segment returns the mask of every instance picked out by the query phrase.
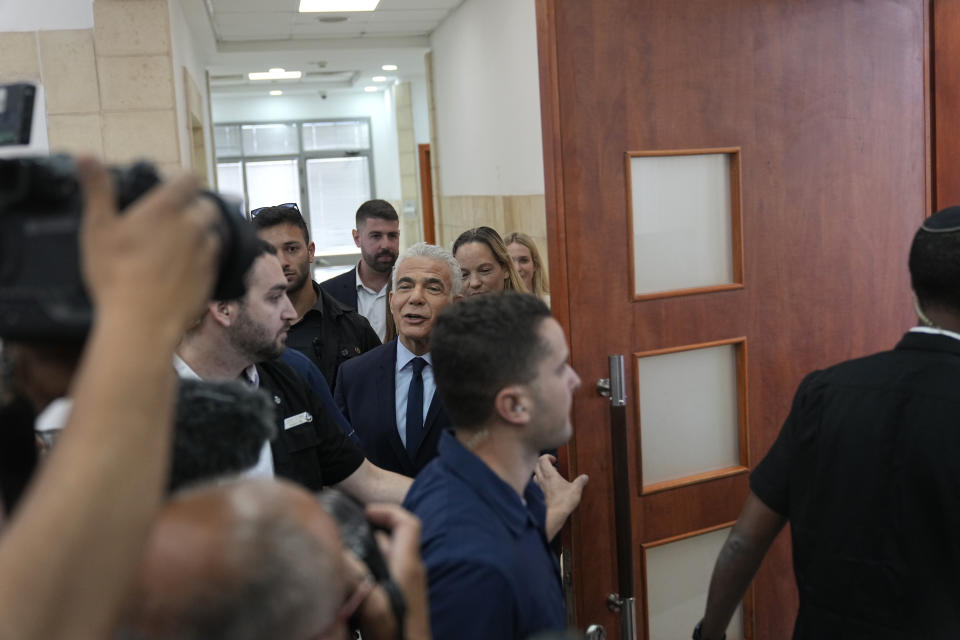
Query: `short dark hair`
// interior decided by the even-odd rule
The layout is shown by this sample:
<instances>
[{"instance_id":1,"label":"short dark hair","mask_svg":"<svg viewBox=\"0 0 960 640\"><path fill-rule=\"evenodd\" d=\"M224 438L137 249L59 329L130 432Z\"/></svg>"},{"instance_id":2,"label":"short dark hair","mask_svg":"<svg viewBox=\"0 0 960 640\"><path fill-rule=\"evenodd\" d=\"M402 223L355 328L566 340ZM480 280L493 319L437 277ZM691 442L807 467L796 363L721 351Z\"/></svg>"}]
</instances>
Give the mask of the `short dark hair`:
<instances>
[{"instance_id":1,"label":"short dark hair","mask_svg":"<svg viewBox=\"0 0 960 640\"><path fill-rule=\"evenodd\" d=\"M256 230L259 230L276 226L280 224L291 224L300 228L304 238L305 244L309 244L309 232L303 216L296 206L282 205L268 207L257 210L256 215L252 217L252 222Z\"/></svg>"},{"instance_id":2,"label":"short dark hair","mask_svg":"<svg viewBox=\"0 0 960 640\"><path fill-rule=\"evenodd\" d=\"M361 224L372 218L376 218L391 221L399 222L399 217L394 207L387 201L380 199L372 199L361 204L356 213L356 228L359 229Z\"/></svg>"},{"instance_id":3,"label":"short dark hair","mask_svg":"<svg viewBox=\"0 0 960 640\"><path fill-rule=\"evenodd\" d=\"M960 230L948 232L929 231L921 228L914 237L909 256L909 268L912 286L921 307L925 310L929 307L941 307L960 312Z\"/></svg>"},{"instance_id":4,"label":"short dark hair","mask_svg":"<svg viewBox=\"0 0 960 640\"><path fill-rule=\"evenodd\" d=\"M188 485L243 471L257 464L263 445L275 436L273 401L265 392L251 389L239 381L208 381L182 379L179 387L168 490L172 492Z\"/></svg>"},{"instance_id":5,"label":"short dark hair","mask_svg":"<svg viewBox=\"0 0 960 640\"><path fill-rule=\"evenodd\" d=\"M498 392L508 385L529 383L536 375L536 370L549 348L538 332L542 322L551 316L549 309L536 297L512 291L471 297L448 307L441 312L431 333L431 356L436 376L437 391L456 428L479 428L489 420L494 410L494 400Z\"/></svg>"}]
</instances>

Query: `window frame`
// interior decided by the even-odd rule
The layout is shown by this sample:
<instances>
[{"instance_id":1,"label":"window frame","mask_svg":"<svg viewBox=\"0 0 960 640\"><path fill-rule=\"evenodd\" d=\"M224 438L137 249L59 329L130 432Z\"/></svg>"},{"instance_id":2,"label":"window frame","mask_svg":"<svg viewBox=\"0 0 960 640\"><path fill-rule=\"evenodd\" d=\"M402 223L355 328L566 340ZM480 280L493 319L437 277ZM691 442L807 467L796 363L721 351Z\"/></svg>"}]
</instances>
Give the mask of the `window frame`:
<instances>
[{"instance_id":1,"label":"window frame","mask_svg":"<svg viewBox=\"0 0 960 640\"><path fill-rule=\"evenodd\" d=\"M306 161L314 159L331 159L355 157L367 157L367 162L371 197L376 197L376 186L373 153L374 146L372 120L368 115L359 117L314 118L291 120L245 121L214 122L214 150L215 170L222 163L240 163L245 207L244 214L249 220L250 214L250 201L247 182L247 162L297 160L301 209L311 237L313 237L306 169ZM218 155L216 145L216 128L223 127L263 126L264 125L295 125L297 142L297 154L258 155L252 156L246 155L243 148L243 136L240 134L240 155ZM369 144L367 148L315 151L305 151L303 143L303 125L318 123L344 123L347 122L364 122L367 126ZM360 249L349 254L334 254L338 256L356 256Z\"/></svg>"}]
</instances>

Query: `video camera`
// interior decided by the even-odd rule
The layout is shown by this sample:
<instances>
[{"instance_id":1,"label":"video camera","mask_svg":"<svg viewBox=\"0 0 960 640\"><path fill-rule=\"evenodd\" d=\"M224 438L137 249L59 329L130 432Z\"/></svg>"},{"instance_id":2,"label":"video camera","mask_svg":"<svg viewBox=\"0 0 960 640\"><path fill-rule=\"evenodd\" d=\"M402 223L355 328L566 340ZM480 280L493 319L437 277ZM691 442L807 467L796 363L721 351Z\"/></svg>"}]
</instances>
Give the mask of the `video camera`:
<instances>
[{"instance_id":1,"label":"video camera","mask_svg":"<svg viewBox=\"0 0 960 640\"><path fill-rule=\"evenodd\" d=\"M0 337L11 339L75 340L84 338L89 330L93 314L80 271L78 235L83 205L83 197L72 157L59 155L45 158L0 159ZM217 205L221 215L217 230L221 239L219 269L213 297L219 300L237 299L245 294L244 276L258 253L256 235L244 218L239 204L232 205L215 193L204 191ZM118 209L122 211L161 181L155 169L147 163L138 163L125 168L112 168Z\"/></svg>"}]
</instances>

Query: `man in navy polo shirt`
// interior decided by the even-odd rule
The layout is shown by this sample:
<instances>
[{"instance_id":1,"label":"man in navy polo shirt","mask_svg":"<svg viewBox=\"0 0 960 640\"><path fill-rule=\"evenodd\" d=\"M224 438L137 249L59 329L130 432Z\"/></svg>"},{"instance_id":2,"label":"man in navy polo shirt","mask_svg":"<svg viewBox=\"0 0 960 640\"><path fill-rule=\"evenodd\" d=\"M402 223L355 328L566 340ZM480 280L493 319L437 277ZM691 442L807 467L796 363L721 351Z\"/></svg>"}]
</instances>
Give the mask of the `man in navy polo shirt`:
<instances>
[{"instance_id":1,"label":"man in navy polo shirt","mask_svg":"<svg viewBox=\"0 0 960 640\"><path fill-rule=\"evenodd\" d=\"M438 457L419 473L403 504L423 521L421 552L428 571L431 623L435 640L522 640L537 632L565 628L564 599L557 560L547 544L580 499L586 475L569 484L559 479L550 465L540 462L539 452L564 445L573 433L569 415L573 393L581 381L568 363L568 350L563 332L544 304L533 296L512 292L474 297L445 309L438 317L430 340L438 394L449 412L455 431L442 434ZM539 484L532 479L535 473L549 495L549 510Z\"/></svg>"}]
</instances>

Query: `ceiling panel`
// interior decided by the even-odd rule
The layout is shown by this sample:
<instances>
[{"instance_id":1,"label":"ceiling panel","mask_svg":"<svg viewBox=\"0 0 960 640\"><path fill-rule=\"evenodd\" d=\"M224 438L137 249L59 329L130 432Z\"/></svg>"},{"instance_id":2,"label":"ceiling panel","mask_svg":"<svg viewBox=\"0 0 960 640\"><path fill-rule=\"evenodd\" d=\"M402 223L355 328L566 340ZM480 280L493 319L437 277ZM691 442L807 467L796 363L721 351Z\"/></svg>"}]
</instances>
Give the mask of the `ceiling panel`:
<instances>
[{"instance_id":1,"label":"ceiling panel","mask_svg":"<svg viewBox=\"0 0 960 640\"><path fill-rule=\"evenodd\" d=\"M235 28L240 27L246 27L250 29L255 30L259 28L272 31L277 29L278 27L289 28L292 20L292 14L280 13L258 13L233 13L220 15L218 18L218 26Z\"/></svg>"},{"instance_id":2,"label":"ceiling panel","mask_svg":"<svg viewBox=\"0 0 960 640\"><path fill-rule=\"evenodd\" d=\"M299 0L211 0L214 14L233 12L256 12L277 11L298 12Z\"/></svg>"}]
</instances>

